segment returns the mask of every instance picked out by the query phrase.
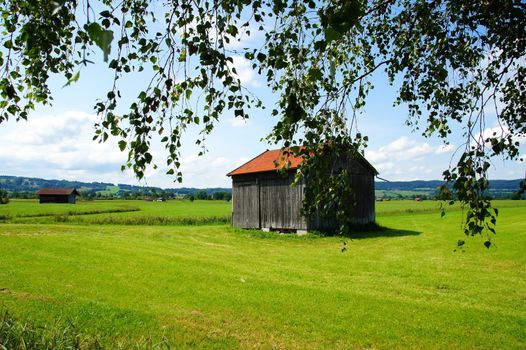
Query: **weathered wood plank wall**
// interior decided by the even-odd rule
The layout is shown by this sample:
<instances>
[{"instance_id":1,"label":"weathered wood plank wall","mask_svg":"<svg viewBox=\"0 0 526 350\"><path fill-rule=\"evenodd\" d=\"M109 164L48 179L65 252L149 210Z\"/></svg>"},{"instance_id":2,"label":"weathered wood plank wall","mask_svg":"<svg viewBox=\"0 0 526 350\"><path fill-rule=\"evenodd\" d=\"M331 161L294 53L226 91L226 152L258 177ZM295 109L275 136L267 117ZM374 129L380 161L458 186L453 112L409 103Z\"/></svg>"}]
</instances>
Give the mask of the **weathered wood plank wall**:
<instances>
[{"instance_id":1,"label":"weathered wood plank wall","mask_svg":"<svg viewBox=\"0 0 526 350\"><path fill-rule=\"evenodd\" d=\"M307 220L301 215L301 210L305 184L292 187L294 171L290 171L288 178L276 172L271 172L237 175L232 177L233 181L233 225L242 228L261 228L311 230L330 230L338 228L341 224L334 218L323 218L318 214ZM349 198L349 203L353 208L354 223L359 224L371 223L375 221L374 173L359 161L352 159L340 161L337 166L343 166L348 169L354 198Z\"/></svg>"},{"instance_id":2,"label":"weathered wood plank wall","mask_svg":"<svg viewBox=\"0 0 526 350\"><path fill-rule=\"evenodd\" d=\"M259 212L258 189L258 185L255 178L253 181L247 180L238 182L234 181L233 188L233 195L232 199L233 203L233 224L235 227L246 228L259 228Z\"/></svg>"},{"instance_id":3,"label":"weathered wood plank wall","mask_svg":"<svg viewBox=\"0 0 526 350\"><path fill-rule=\"evenodd\" d=\"M291 186L294 178L290 176L287 178L276 177L271 179L264 179L260 180L260 190L261 228L297 229L307 229L306 221L301 215L301 209L303 198L303 185Z\"/></svg>"},{"instance_id":4,"label":"weathered wood plank wall","mask_svg":"<svg viewBox=\"0 0 526 350\"><path fill-rule=\"evenodd\" d=\"M76 202L76 198L74 194L70 194L72 195L39 195L39 201L41 204L44 203L68 203L75 204Z\"/></svg>"}]
</instances>

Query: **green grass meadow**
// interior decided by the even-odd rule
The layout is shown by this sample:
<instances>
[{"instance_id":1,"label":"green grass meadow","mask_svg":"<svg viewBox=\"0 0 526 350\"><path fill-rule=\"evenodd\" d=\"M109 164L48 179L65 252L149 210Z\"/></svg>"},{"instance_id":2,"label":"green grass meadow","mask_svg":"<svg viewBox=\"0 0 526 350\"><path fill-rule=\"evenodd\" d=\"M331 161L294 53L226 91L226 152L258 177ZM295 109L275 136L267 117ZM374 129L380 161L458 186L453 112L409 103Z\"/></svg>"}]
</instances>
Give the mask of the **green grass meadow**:
<instances>
[{"instance_id":1,"label":"green grass meadow","mask_svg":"<svg viewBox=\"0 0 526 350\"><path fill-rule=\"evenodd\" d=\"M74 327L82 348L101 346L105 348L307 349L526 349L526 201L495 201L500 210L494 248L486 249L481 238L465 238L462 233L462 210L453 206L442 219L436 202L391 201L377 203L377 222L386 229L361 233L349 238L327 237L311 234L301 236L234 229L221 218L230 217L231 203L216 201L169 201L164 203L132 201L104 201L84 202L74 205L40 205L35 201L14 201L0 208L0 266L0 313L7 311L21 326L32 327L42 333ZM169 217L163 224L141 225L156 217ZM467 239L464 250L455 251L457 239ZM179 218L200 218L187 226Z\"/></svg>"},{"instance_id":2,"label":"green grass meadow","mask_svg":"<svg viewBox=\"0 0 526 350\"><path fill-rule=\"evenodd\" d=\"M143 225L199 224L220 223L229 223L231 215L231 203L224 201L199 201L175 200L164 202L154 202L135 200L116 200L82 201L74 205L54 204L44 204L40 205L34 200L13 200L10 205L0 206L0 221L19 223L64 223L62 222L89 224Z\"/></svg>"}]
</instances>

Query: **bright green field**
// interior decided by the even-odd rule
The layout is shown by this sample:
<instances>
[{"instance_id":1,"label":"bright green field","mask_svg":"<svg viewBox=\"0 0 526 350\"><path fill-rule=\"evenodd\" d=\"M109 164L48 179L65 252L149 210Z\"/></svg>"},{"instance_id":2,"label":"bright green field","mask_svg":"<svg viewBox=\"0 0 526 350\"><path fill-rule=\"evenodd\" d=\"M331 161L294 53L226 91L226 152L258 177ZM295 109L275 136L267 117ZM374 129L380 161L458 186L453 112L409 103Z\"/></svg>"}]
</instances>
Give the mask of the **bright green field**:
<instances>
[{"instance_id":1,"label":"bright green field","mask_svg":"<svg viewBox=\"0 0 526 350\"><path fill-rule=\"evenodd\" d=\"M8 221L19 223L47 223L66 222L97 224L122 224L126 225L145 224L175 224L187 221L194 223L218 222L225 223L231 218L231 203L224 201L202 201L172 200L165 202L150 202L139 200L119 200L81 201L74 205L64 204L40 204L35 200L13 200L8 205L0 206L0 219L8 215Z\"/></svg>"},{"instance_id":2,"label":"bright green field","mask_svg":"<svg viewBox=\"0 0 526 350\"><path fill-rule=\"evenodd\" d=\"M106 212L118 210L135 210L140 209L138 205L139 201L87 201L79 202L75 205L65 204L39 204L37 200L27 200L13 199L6 205L0 205L0 218L8 216L11 218L22 217L29 217L50 216L62 214L68 214Z\"/></svg>"},{"instance_id":3,"label":"bright green field","mask_svg":"<svg viewBox=\"0 0 526 350\"><path fill-rule=\"evenodd\" d=\"M164 338L173 348L229 348L422 349L526 349L526 202L497 202L500 212L496 248L484 249L481 238L469 239L465 251L453 252L457 239L461 238L461 210L452 210L441 220L434 202L377 202L378 222L388 230L361 234L353 239L346 239L347 250L342 254L343 239L334 237L282 235L232 229L227 225L186 226L94 225L67 222L58 224L0 223L0 304L17 318L39 324L73 324L85 335L97 338L109 348L132 346L149 338L155 343ZM84 205L118 206L128 203L142 210L135 212L97 215L179 215L164 209L179 209L187 215L230 215L230 202L178 202L164 203L138 202L92 202ZM25 213L14 201L0 210Z\"/></svg>"},{"instance_id":4,"label":"bright green field","mask_svg":"<svg viewBox=\"0 0 526 350\"><path fill-rule=\"evenodd\" d=\"M118 223L125 223L128 218L153 218L157 217L172 218L183 218L187 217L198 218L219 218L231 216L232 204L226 201L219 201L197 200L192 202L187 200L172 200L165 202L150 202L139 200L111 200L81 201L74 205L54 204L38 204L38 200L20 200L14 199L7 205L0 205L0 221L7 216L9 221L33 223L36 221L44 223L54 222L56 216L69 216L69 221L87 223L99 223L104 219L111 218ZM391 200L393 201L376 202L376 211L378 216L396 215L429 212L437 212L440 204L435 201L416 202L412 200ZM506 207L515 206L522 202L510 201L497 201L499 207ZM460 210L458 204L452 207L446 206L446 210Z\"/></svg>"}]
</instances>

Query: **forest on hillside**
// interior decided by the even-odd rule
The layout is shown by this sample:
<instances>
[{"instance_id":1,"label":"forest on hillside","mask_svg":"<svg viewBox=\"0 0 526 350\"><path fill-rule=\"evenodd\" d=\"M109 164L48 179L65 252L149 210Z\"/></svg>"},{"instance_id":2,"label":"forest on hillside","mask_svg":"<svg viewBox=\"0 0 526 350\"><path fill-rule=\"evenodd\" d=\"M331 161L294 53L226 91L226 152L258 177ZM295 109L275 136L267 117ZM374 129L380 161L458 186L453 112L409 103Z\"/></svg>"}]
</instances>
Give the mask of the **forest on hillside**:
<instances>
[{"instance_id":1,"label":"forest on hillside","mask_svg":"<svg viewBox=\"0 0 526 350\"><path fill-rule=\"evenodd\" d=\"M161 198L165 199L174 198L205 199L221 199L229 200L231 196L231 188L203 188L205 189L181 187L183 188L165 188L124 184L117 184L102 182L86 182L65 180L47 179L0 175L0 189L6 190L9 194L11 198L36 198L36 192L41 188L76 188L84 199L106 199L119 198L128 199Z\"/></svg>"},{"instance_id":2,"label":"forest on hillside","mask_svg":"<svg viewBox=\"0 0 526 350\"><path fill-rule=\"evenodd\" d=\"M117 184L101 182L87 182L62 180L0 175L0 189L6 190L11 198L35 198L39 188L76 188L84 199L102 199L121 198L125 199L154 198L220 199L229 200L231 196L231 188L165 188L124 184ZM382 181L375 182L376 198L389 199L404 199L413 198L432 199L436 198L438 187L445 183L439 180L419 180L415 181L394 181L390 182ZM488 196L497 199L519 199L524 197L517 194L521 180L491 180Z\"/></svg>"}]
</instances>

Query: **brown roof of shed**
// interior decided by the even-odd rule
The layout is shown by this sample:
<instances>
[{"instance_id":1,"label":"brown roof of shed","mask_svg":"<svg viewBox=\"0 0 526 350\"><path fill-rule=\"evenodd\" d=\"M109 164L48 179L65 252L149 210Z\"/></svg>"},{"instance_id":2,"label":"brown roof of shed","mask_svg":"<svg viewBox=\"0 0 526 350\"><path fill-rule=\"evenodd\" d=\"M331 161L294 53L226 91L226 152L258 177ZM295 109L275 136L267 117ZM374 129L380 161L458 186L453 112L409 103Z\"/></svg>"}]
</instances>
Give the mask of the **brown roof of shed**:
<instances>
[{"instance_id":1,"label":"brown roof of shed","mask_svg":"<svg viewBox=\"0 0 526 350\"><path fill-rule=\"evenodd\" d=\"M288 162L290 162L288 169L296 169L301 163L303 159L301 157L297 157L292 154L284 154L280 148L275 150L268 150L264 152L237 168L228 173L227 176L273 171L277 171L280 167L284 166ZM378 174L377 170L362 156L360 154L357 159L360 161L376 175Z\"/></svg>"},{"instance_id":2,"label":"brown roof of shed","mask_svg":"<svg viewBox=\"0 0 526 350\"><path fill-rule=\"evenodd\" d=\"M275 150L267 150L246 163L228 173L227 176L271 171L275 171L284 165L289 161L290 163L289 169L296 169L302 161L302 159L293 155L285 155L281 149Z\"/></svg>"},{"instance_id":3,"label":"brown roof of shed","mask_svg":"<svg viewBox=\"0 0 526 350\"><path fill-rule=\"evenodd\" d=\"M42 188L36 193L39 195L67 195L74 194L79 195L78 191L76 189L72 188Z\"/></svg>"}]
</instances>

